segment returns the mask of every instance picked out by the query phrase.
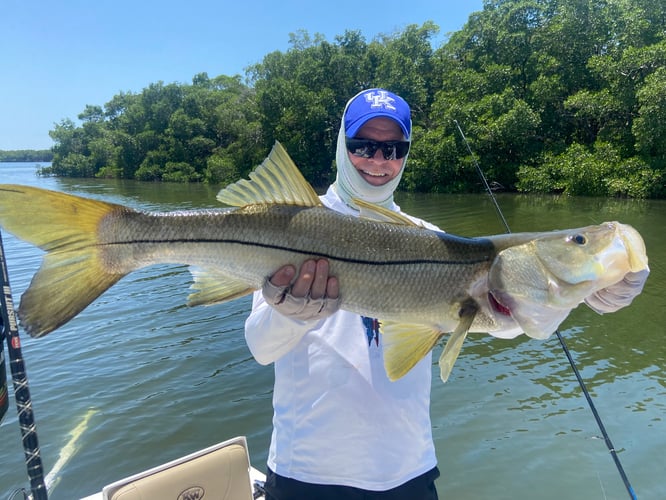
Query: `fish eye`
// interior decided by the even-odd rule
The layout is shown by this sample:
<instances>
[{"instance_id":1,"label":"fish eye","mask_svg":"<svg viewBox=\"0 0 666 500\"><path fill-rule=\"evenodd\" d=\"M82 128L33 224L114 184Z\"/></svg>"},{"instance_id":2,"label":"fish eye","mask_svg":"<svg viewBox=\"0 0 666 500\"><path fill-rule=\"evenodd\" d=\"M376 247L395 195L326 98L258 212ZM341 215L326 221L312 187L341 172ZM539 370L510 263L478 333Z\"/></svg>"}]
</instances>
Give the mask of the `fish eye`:
<instances>
[{"instance_id":1,"label":"fish eye","mask_svg":"<svg viewBox=\"0 0 666 500\"><path fill-rule=\"evenodd\" d=\"M587 240L585 236L581 234L577 234L570 237L569 236L569 240L579 245L583 245L586 244Z\"/></svg>"}]
</instances>

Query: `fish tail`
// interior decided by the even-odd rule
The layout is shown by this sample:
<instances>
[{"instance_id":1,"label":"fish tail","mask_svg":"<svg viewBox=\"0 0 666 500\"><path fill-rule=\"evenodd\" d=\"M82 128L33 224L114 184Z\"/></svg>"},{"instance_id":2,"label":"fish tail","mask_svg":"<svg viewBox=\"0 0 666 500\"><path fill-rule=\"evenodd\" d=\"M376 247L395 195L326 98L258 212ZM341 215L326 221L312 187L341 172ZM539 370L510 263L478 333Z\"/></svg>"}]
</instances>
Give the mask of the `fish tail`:
<instances>
[{"instance_id":1,"label":"fish tail","mask_svg":"<svg viewBox=\"0 0 666 500\"><path fill-rule=\"evenodd\" d=\"M127 273L109 271L102 258L98 229L104 218L113 212L130 210L122 206L32 187L12 185L0 185L0 226L21 239L46 251L41 265L21 299L18 312L22 327L33 337L42 337L70 320Z\"/></svg>"}]
</instances>

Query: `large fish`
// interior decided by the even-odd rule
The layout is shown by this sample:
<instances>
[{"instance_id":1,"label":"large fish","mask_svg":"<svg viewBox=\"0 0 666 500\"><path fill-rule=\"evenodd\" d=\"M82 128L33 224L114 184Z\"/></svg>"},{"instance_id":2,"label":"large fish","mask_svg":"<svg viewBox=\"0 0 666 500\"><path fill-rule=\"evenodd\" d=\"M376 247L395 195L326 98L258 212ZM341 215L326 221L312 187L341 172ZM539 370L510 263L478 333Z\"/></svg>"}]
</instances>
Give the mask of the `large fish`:
<instances>
[{"instance_id":1,"label":"large fish","mask_svg":"<svg viewBox=\"0 0 666 500\"><path fill-rule=\"evenodd\" d=\"M258 289L273 272L289 262L297 267L306 259L326 258L340 285L341 308L380 319L388 377L398 379L433 348L444 334L453 332L440 359L442 380L446 380L468 330L508 338L523 333L541 339L548 337L577 305L584 301L599 312L610 312L629 304L641 290L649 272L643 239L633 227L615 222L575 229L541 233L519 233L478 238L464 238L423 228L396 213L363 203L361 217L346 216L324 207L279 143L267 158L247 179L228 186L218 194L219 201L236 208L160 213L139 212L123 206L26 186L0 185L0 226L48 252L20 301L19 318L27 333L38 338L66 323L122 277L137 269L162 262L193 265L194 291L188 304L210 304L236 298Z\"/></svg>"}]
</instances>

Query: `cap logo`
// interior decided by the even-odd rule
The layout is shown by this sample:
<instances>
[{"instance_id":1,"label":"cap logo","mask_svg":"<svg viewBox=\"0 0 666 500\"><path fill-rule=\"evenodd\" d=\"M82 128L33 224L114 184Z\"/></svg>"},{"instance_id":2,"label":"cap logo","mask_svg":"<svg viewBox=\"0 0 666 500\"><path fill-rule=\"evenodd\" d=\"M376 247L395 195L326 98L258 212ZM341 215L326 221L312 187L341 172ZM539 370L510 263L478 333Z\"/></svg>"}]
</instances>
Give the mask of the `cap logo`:
<instances>
[{"instance_id":1,"label":"cap logo","mask_svg":"<svg viewBox=\"0 0 666 500\"><path fill-rule=\"evenodd\" d=\"M367 102L371 104L371 108L381 108L383 107L388 110L396 111L396 107L392 103L396 100L389 96L387 91L382 90L377 93L372 92L365 94L365 98Z\"/></svg>"}]
</instances>

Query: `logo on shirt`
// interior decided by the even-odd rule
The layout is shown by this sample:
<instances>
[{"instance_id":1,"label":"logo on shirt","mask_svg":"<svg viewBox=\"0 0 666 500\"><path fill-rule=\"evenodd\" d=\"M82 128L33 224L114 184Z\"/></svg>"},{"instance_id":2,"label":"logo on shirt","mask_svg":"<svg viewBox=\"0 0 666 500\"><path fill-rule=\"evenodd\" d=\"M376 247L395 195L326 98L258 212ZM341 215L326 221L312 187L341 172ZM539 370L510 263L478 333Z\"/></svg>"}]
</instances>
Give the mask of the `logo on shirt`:
<instances>
[{"instance_id":1,"label":"logo on shirt","mask_svg":"<svg viewBox=\"0 0 666 500\"><path fill-rule=\"evenodd\" d=\"M386 91L379 91L378 93L372 92L365 94L365 100L371 104L371 108L379 108L384 107L384 108L392 111L396 111L396 107L392 103L396 100L394 98L390 97Z\"/></svg>"},{"instance_id":2,"label":"logo on shirt","mask_svg":"<svg viewBox=\"0 0 666 500\"><path fill-rule=\"evenodd\" d=\"M380 323L378 319L366 317L362 317L362 321L365 328L368 341L368 345L372 345L373 339L377 347L379 343L379 331Z\"/></svg>"}]
</instances>

